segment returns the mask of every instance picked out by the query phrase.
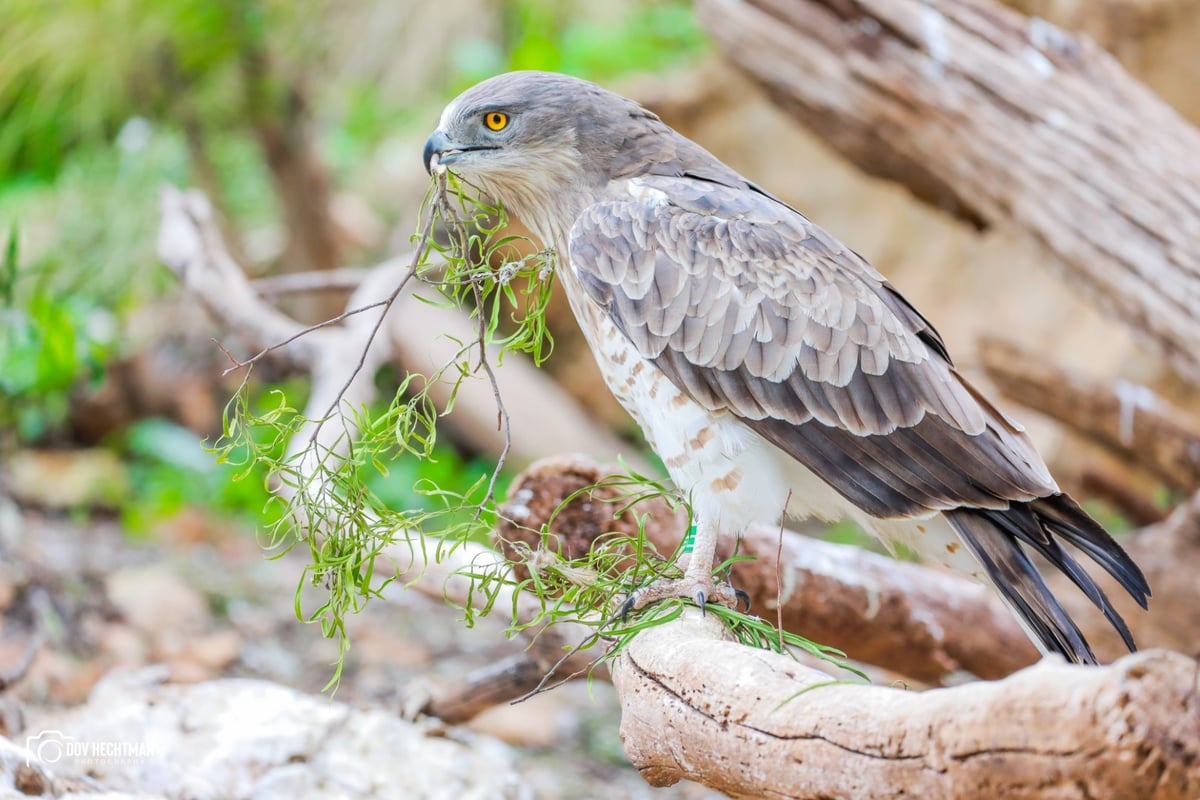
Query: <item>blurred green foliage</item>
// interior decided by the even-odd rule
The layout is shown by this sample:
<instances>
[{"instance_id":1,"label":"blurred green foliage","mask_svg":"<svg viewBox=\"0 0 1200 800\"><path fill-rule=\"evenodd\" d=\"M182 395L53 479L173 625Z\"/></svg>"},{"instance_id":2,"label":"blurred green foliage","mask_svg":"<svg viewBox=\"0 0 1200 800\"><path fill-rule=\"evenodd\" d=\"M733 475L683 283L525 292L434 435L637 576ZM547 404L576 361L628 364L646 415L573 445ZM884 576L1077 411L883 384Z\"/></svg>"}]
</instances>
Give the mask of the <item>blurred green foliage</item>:
<instances>
[{"instance_id":1,"label":"blurred green foliage","mask_svg":"<svg viewBox=\"0 0 1200 800\"><path fill-rule=\"evenodd\" d=\"M528 69L558 71L599 82L632 72L656 72L685 64L705 52L708 44L697 24L690 3L683 0L655 0L633 4L625 15L617 16L595 4L578 1L556 2L549 0L509 0L502 4L501 20L504 33L502 41L466 40L451 53L455 89L459 90L502 71Z\"/></svg>"},{"instance_id":2,"label":"blurred green foliage","mask_svg":"<svg viewBox=\"0 0 1200 800\"><path fill-rule=\"evenodd\" d=\"M280 512L272 502L265 471L238 481L233 469L218 464L196 433L166 420L146 419L136 423L126 431L123 444L130 473L132 491L120 510L124 529L137 536L151 532L158 521L169 518L188 507L202 507L209 513L240 519L251 526L276 520Z\"/></svg>"},{"instance_id":3,"label":"blurred green foliage","mask_svg":"<svg viewBox=\"0 0 1200 800\"><path fill-rule=\"evenodd\" d=\"M209 128L243 125L284 101L288 79L312 67L324 2L289 3L284 0L53 0L8 0L0 5L0 119L0 182L25 172L44 178L56 175L68 152L75 147L108 143L130 116L198 123Z\"/></svg>"},{"instance_id":4,"label":"blurred green foliage","mask_svg":"<svg viewBox=\"0 0 1200 800\"><path fill-rule=\"evenodd\" d=\"M127 324L136 311L174 288L174 278L156 262L157 192L161 183L204 185L239 232L277 226L280 207L254 126L288 119L301 89L314 106L318 152L338 181L347 181L378 158L377 149L398 132L427 129L438 109L399 101L368 80L345 77L327 68L339 55L330 51L337 6L328 0L297 4L280 0L3 0L0 8L0 306L0 448L65 443L71 394L98 384L110 362L145 344L131 341ZM448 56L428 102L438 104L462 86L506 69L549 68L603 81L631 71L659 70L685 62L705 50L687 0L658 0L632 4L620 13L578 0L507 0L479 7L495 17L496 41L463 41ZM125 458L134 479L121 513L131 530L148 531L156 520L193 504L257 518L269 498L261 479L237 481L202 450L200 437L163 420L143 420L106 443ZM419 508L431 501L413 488L423 481L465 493L489 466L439 443L430 460L389 464L387 470L363 474L369 490L400 507ZM289 402L298 404L296 386L287 386Z\"/></svg>"}]
</instances>

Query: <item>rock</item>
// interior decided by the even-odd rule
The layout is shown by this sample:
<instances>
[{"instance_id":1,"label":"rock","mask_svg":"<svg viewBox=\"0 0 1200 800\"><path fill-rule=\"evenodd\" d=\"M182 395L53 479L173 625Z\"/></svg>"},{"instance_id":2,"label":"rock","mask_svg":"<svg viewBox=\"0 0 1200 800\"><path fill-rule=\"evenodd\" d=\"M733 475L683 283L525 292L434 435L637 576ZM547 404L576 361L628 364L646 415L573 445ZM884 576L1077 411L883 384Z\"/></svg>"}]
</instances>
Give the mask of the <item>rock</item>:
<instances>
[{"instance_id":1,"label":"rock","mask_svg":"<svg viewBox=\"0 0 1200 800\"><path fill-rule=\"evenodd\" d=\"M183 652L184 657L210 670L219 671L231 665L239 658L242 647L242 638L235 630L222 630L189 640Z\"/></svg>"},{"instance_id":2,"label":"rock","mask_svg":"<svg viewBox=\"0 0 1200 800\"><path fill-rule=\"evenodd\" d=\"M441 800L507 798L522 800L534 796L514 768L515 755L507 745L489 737L457 732L455 738L434 734L381 710L363 710L264 681L231 679L187 685L163 685L164 669L111 674L98 684L85 706L31 715L27 730L32 754L20 748L27 742L0 740L0 795L17 788L17 769L25 766L48 787L42 796L83 800L68 788L87 780L93 792L116 800L145 795L195 798L249 798L273 800L407 796Z\"/></svg>"},{"instance_id":3,"label":"rock","mask_svg":"<svg viewBox=\"0 0 1200 800\"><path fill-rule=\"evenodd\" d=\"M95 448L76 450L25 450L16 452L7 462L9 488L14 498L25 503L56 509L95 506L115 507L129 492L129 477L127 468L117 455L107 449Z\"/></svg>"},{"instance_id":4,"label":"rock","mask_svg":"<svg viewBox=\"0 0 1200 800\"><path fill-rule=\"evenodd\" d=\"M211 625L212 616L204 597L171 568L164 564L122 568L106 578L106 594L131 626L157 641L167 638L186 637L204 632Z\"/></svg>"}]
</instances>

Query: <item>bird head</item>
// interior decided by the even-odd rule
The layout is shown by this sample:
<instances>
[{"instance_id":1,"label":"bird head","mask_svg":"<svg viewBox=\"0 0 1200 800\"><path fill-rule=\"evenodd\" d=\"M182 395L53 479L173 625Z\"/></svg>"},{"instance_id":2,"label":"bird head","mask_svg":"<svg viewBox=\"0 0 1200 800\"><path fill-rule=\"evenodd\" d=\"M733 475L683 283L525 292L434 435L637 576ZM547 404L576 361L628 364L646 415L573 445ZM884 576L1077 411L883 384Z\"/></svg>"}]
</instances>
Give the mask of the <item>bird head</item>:
<instances>
[{"instance_id":1,"label":"bird head","mask_svg":"<svg viewBox=\"0 0 1200 800\"><path fill-rule=\"evenodd\" d=\"M634 102L583 80L555 73L524 71L504 74L488 79L465 91L444 109L438 125L425 144L423 159L428 172L443 167L482 189L534 227L542 217L569 222L567 217L591 201L612 178L615 158L619 152L627 152L634 137L643 131L648 120L667 130L658 119Z\"/></svg>"},{"instance_id":2,"label":"bird head","mask_svg":"<svg viewBox=\"0 0 1200 800\"><path fill-rule=\"evenodd\" d=\"M586 81L555 73L522 71L504 74L488 79L465 91L446 107L435 130L425 144L423 159L429 172L441 164L466 177L483 177L516 171L545 170L548 161L576 160L591 161L616 147L611 141L605 146L605 133L621 120L614 112L636 104Z\"/></svg>"}]
</instances>

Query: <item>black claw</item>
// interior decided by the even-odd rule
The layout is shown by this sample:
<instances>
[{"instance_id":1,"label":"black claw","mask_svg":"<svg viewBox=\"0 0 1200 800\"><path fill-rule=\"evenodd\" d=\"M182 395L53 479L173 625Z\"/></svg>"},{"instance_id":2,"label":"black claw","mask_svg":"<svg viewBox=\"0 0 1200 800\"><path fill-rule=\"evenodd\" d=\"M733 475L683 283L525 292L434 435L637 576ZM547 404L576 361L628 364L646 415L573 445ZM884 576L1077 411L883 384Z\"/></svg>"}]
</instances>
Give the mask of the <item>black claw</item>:
<instances>
[{"instance_id":1,"label":"black claw","mask_svg":"<svg viewBox=\"0 0 1200 800\"><path fill-rule=\"evenodd\" d=\"M751 608L751 598L746 591L739 589L734 589L735 596L739 604L744 602L745 606L745 612L749 612Z\"/></svg>"},{"instance_id":2,"label":"black claw","mask_svg":"<svg viewBox=\"0 0 1200 800\"><path fill-rule=\"evenodd\" d=\"M702 615L706 615L706 605L707 599L705 594L702 590L696 593L696 599L700 609L702 613Z\"/></svg>"},{"instance_id":3,"label":"black claw","mask_svg":"<svg viewBox=\"0 0 1200 800\"><path fill-rule=\"evenodd\" d=\"M623 624L628 621L629 613L634 609L637 597L637 592L632 592L626 600L621 604L619 612L620 618Z\"/></svg>"}]
</instances>

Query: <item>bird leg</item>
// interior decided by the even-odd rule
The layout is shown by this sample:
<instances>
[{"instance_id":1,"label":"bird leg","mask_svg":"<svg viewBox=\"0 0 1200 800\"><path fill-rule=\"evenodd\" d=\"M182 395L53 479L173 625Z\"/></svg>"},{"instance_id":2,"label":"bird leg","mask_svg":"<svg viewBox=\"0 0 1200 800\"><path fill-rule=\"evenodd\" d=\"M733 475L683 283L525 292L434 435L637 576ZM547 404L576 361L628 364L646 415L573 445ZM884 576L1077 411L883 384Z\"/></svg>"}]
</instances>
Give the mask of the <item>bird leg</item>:
<instances>
[{"instance_id":1,"label":"bird leg","mask_svg":"<svg viewBox=\"0 0 1200 800\"><path fill-rule=\"evenodd\" d=\"M748 611L750 606L749 596L743 591L734 589L729 583L716 584L713 579L718 533L715 525L699 520L689 530L676 563L684 570L683 578L674 579L660 579L631 593L620 609L622 617L653 602L668 598L683 597L694 599L702 610L711 601L736 609L743 603Z\"/></svg>"}]
</instances>

